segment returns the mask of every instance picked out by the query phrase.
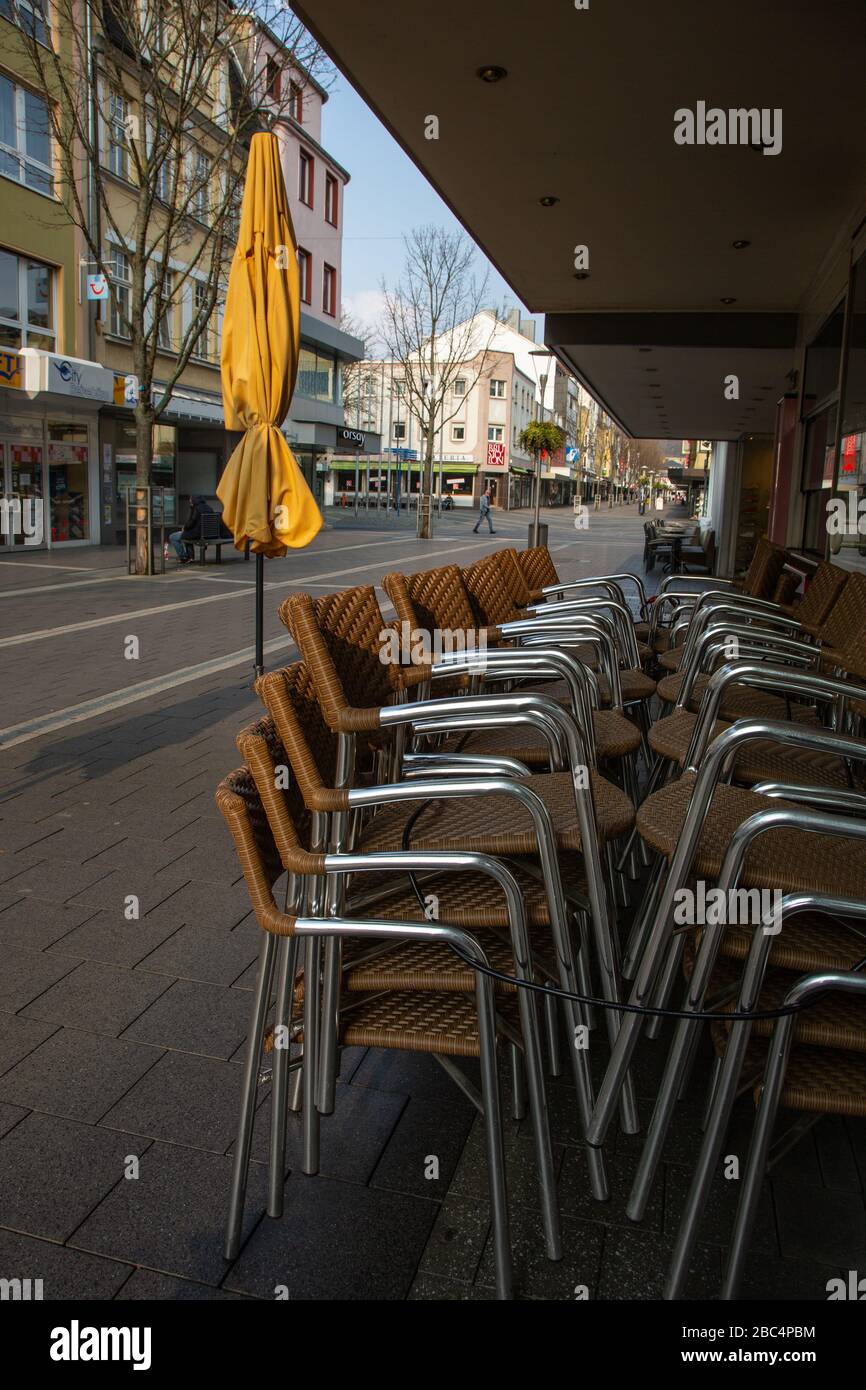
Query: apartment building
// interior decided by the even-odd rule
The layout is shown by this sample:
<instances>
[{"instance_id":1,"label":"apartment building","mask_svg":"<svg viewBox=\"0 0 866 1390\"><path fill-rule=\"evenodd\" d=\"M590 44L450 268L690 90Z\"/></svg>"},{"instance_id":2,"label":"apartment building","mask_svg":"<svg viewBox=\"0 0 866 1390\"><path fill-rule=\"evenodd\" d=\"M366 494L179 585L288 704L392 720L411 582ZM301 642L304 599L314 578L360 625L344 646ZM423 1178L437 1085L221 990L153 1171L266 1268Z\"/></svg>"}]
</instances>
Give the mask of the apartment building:
<instances>
[{"instance_id":1,"label":"apartment building","mask_svg":"<svg viewBox=\"0 0 866 1390\"><path fill-rule=\"evenodd\" d=\"M71 55L63 35L52 34L50 11L37 0L14 10L9 0L0 0L0 194L4 213L0 222L0 495L31 511L39 503L39 527L26 537L23 528L12 524L0 528L0 552L26 544L72 544L89 540L98 528L97 423L101 396L109 382L101 372L76 357L76 303L80 292L75 233L60 202L56 160L45 102L39 94L19 22L28 24L40 42L57 44L66 62Z\"/></svg>"},{"instance_id":2,"label":"apartment building","mask_svg":"<svg viewBox=\"0 0 866 1390\"><path fill-rule=\"evenodd\" d=\"M155 138L152 99L141 95L138 52L107 11L103 28L87 39L51 28L52 7L0 0L0 174L6 199L0 234L0 493L47 499L44 546L121 542L125 535L127 499L136 476L137 443L134 409L138 391L129 330L136 220L143 190L137 186L134 142L145 148ZM364 345L339 329L344 191L350 175L321 147L322 106L328 95L269 29L257 23L245 45L231 44L196 91L194 109L184 127L180 154L173 149L159 173L146 243L173 215L183 217L183 231L167 256L152 256L147 274L165 264L153 385L155 401L171 381L171 398L152 431L151 476L167 526L174 524L191 493L213 494L234 442L224 429L220 372L222 305L241 198L225 214L227 158L239 172L246 158L246 139L226 155L239 102L253 96L256 127L271 123L279 141L289 202L301 249L301 357L295 397L283 428L315 493L323 496L319 457L335 449L342 421L341 366L362 356ZM90 233L102 249L98 263L65 209L61 151L55 148L37 74L16 15L44 47L66 55L78 82L91 80L94 99L93 160L83 162L80 196L88 208ZM197 328L214 265L213 232L222 205L225 227L216 304ZM161 56L170 55L170 40L153 31ZM24 543L3 531L0 545ZM179 373L191 333L195 334L188 360Z\"/></svg>"},{"instance_id":3,"label":"apartment building","mask_svg":"<svg viewBox=\"0 0 866 1390\"><path fill-rule=\"evenodd\" d=\"M530 472L533 460L519 445L520 434L534 414L535 390L532 380L518 368L512 353L494 351L469 357L456 374L442 406L434 449L434 491L458 506L472 506L486 485L490 485L500 506L513 505L514 481ZM384 489L390 469L392 494L396 492L398 472L401 494L418 493L424 447L419 425L409 409L401 364L390 361L365 362L351 417L359 432L372 431L381 437L381 460L369 466L367 488L377 491L381 461ZM333 464L335 493L354 490L355 458L337 458Z\"/></svg>"},{"instance_id":4,"label":"apartment building","mask_svg":"<svg viewBox=\"0 0 866 1390\"><path fill-rule=\"evenodd\" d=\"M293 62L281 65L278 47L272 55L265 48L265 60L276 64L269 89L280 105L273 128L279 142L283 172L298 245L301 300L301 346L298 379L284 431L319 505L324 505L328 459L346 443L342 388L344 366L363 357L364 343L340 328L342 285L342 245L345 209L345 192L351 176L322 143L323 108L328 99L327 92L308 71ZM378 453L380 442L375 431L366 431L358 447L361 452Z\"/></svg>"}]
</instances>

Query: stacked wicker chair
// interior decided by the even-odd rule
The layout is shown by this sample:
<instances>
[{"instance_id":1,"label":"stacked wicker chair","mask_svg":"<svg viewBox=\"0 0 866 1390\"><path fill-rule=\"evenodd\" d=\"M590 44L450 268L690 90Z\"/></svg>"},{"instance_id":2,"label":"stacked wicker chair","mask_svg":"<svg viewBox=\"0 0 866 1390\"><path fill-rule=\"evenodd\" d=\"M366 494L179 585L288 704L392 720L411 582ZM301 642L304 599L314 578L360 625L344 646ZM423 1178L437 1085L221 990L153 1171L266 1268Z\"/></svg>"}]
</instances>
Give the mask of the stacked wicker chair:
<instances>
[{"instance_id":1,"label":"stacked wicker chair","mask_svg":"<svg viewBox=\"0 0 866 1390\"><path fill-rule=\"evenodd\" d=\"M645 1017L620 1010L623 978L633 980L629 1004L660 1011L685 973L686 995L631 1197L628 1215L640 1221L710 999L718 1063L706 1132L671 1268L668 1297L679 1292L735 1093L769 1068L723 1296L736 1290L769 1143L765 1111L783 1105L809 1114L866 1112L866 999L858 971L866 951L851 925L866 913L866 581L820 565L803 599L793 604L783 549L761 542L744 581L680 591L668 580L660 608L648 604L639 578L625 574L562 582L546 547L499 551L462 570L452 566L382 580L397 620L385 621L371 585L318 598L296 593L279 610L302 658L256 683L268 713L237 737L244 768L226 777L216 796L234 840L263 936L235 1162L227 1251L238 1249L262 1045L273 1045L273 1090L268 1211L281 1214L287 1108L302 1109L304 1171L317 1172L320 1118L335 1108L340 1047L357 1044L433 1053L484 1114L498 1293L512 1296L496 1045L510 1052L514 1114L532 1119L545 1252L558 1260L561 1240L545 1094L541 1022L551 1071L560 1070L561 1021L568 1036L597 1018L591 1005L547 995L539 1018L538 995L517 984L601 998L611 1057L596 1099L585 1049L568 1048L594 1197L608 1196L603 1144L615 1112L628 1133L639 1127L629 1068ZM774 889L784 893L784 931L771 937L752 925L671 927L676 894L702 880L726 891ZM621 963L616 906L626 900L623 866L636 873L635 837L651 875ZM799 976L829 971L837 993L773 1031L773 1018L740 1019L818 990ZM644 800L638 808L637 756L643 731L656 758ZM642 667L659 655L668 674L658 686L664 716L649 727L655 682ZM474 632L474 649L436 652L437 635ZM481 1094L475 1093L457 1064L471 1057L481 1062ZM409 651L389 658L389 638L409 632ZM273 889L286 874L284 910L277 908ZM640 612L631 613L624 595L633 582Z\"/></svg>"},{"instance_id":2,"label":"stacked wicker chair","mask_svg":"<svg viewBox=\"0 0 866 1390\"><path fill-rule=\"evenodd\" d=\"M501 1117L495 1043L497 1031L509 1031L507 999L495 1000L488 976L467 968L458 988L442 968L442 953L450 946L475 963L487 964L484 952L469 935L451 926L377 919L373 916L322 919L315 901L305 917L296 888L323 882L324 873L363 872L368 866L359 859L294 850L292 875L286 911L278 909L273 890L283 868L269 818L250 770L245 767L229 775L219 786L216 800L231 832L263 938L243 1085L240 1124L236 1147L226 1249L228 1259L239 1250L256 1099L256 1084L279 943L281 951L275 1016L268 1215L282 1215L290 1039L292 1034L297 939L305 939L308 977L316 976L321 938L351 940L358 958L351 1003L338 1017L341 1044L433 1053L454 1067L453 1059L480 1058L481 1090L476 1099L484 1120L497 1291L500 1298L511 1298L513 1290ZM318 1028L316 990L305 990L303 1028L296 1034L304 1043L305 1125L315 1113L314 1036ZM518 938L521 934L520 894L516 884L501 868L495 875L507 893ZM548 1254L560 1256L556 1202L546 1201ZM361 964L363 948L383 946L387 953ZM546 1114L533 1115L549 1152ZM450 867L455 874L463 866L455 862ZM249 737L268 739L260 730ZM402 856L408 868L414 856Z\"/></svg>"},{"instance_id":3,"label":"stacked wicker chair","mask_svg":"<svg viewBox=\"0 0 866 1390\"><path fill-rule=\"evenodd\" d=\"M591 743L574 717L540 693L528 692L375 705L369 700L387 692L378 645L365 643L362 635L384 625L371 587L317 600L297 593L283 604L279 613L295 639L313 681L324 720L339 737L345 775L337 784L349 789L358 734L390 740L391 767L400 766L405 735L464 732L486 727L541 728L549 742L551 762L563 770L535 774L529 782L500 783L492 800L484 800L467 780L452 794L426 780L415 800L435 802L410 829L413 848L466 849L492 855L527 858L543 875L553 910L557 911L560 949L566 951L562 896L552 876L557 852L569 858L579 852L587 882L586 925L605 996L615 1003L619 997L619 967L614 921L615 887L608 848L631 831L634 813L630 799L593 766ZM379 796L380 809L362 833L359 846L373 852L403 846L414 807L408 806L405 783L389 808ZM447 768L468 772L473 756L446 751L441 755ZM540 660L569 661L567 653L528 653L529 670ZM563 981L576 979L573 960L565 953L560 959ZM624 1124L633 1126L633 1102L626 1091ZM616 1016L607 1010L605 1022L612 1040L616 1033ZM345 811L361 793L351 789ZM508 653L505 658L512 666L521 655ZM370 794L365 804L376 805L376 795ZM450 666L438 673L448 677Z\"/></svg>"}]
</instances>

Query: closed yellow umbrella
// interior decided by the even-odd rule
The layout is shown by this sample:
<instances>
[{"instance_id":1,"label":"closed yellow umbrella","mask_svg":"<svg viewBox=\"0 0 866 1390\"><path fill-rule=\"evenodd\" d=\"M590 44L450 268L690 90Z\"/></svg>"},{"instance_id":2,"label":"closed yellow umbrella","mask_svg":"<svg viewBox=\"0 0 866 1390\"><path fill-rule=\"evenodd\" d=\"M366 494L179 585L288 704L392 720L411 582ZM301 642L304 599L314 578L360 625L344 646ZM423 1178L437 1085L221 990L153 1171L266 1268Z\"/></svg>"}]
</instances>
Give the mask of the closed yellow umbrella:
<instances>
[{"instance_id":1,"label":"closed yellow umbrella","mask_svg":"<svg viewBox=\"0 0 866 1390\"><path fill-rule=\"evenodd\" d=\"M305 547L322 527L322 517L298 465L279 428L287 414L299 368L300 300L297 245L288 206L276 136L263 132L252 137L237 246L231 267L223 325L221 371L226 429L244 431L243 438L231 456L217 488L225 521L240 551L248 541L257 558L257 621L260 615L263 580L262 556L281 557L288 549ZM261 666L260 635L257 630L257 666Z\"/></svg>"}]
</instances>

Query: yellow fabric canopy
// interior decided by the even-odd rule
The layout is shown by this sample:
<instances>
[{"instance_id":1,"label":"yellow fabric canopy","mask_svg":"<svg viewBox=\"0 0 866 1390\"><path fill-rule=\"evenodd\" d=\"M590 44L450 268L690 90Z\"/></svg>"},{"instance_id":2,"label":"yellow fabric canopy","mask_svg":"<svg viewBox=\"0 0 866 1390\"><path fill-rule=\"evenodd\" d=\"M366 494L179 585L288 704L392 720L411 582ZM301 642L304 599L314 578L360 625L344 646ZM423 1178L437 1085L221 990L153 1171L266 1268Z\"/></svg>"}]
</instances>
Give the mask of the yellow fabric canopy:
<instances>
[{"instance_id":1,"label":"yellow fabric canopy","mask_svg":"<svg viewBox=\"0 0 866 1390\"><path fill-rule=\"evenodd\" d=\"M300 303L297 245L288 205L276 136L262 133L252 137L237 247L231 266L222 334L221 372L226 429L244 431L243 438L232 454L217 488L225 521L239 550L249 539L252 551L271 557L283 556L288 548L304 548L322 527L322 517L300 469L279 427L287 415L299 367Z\"/></svg>"}]
</instances>

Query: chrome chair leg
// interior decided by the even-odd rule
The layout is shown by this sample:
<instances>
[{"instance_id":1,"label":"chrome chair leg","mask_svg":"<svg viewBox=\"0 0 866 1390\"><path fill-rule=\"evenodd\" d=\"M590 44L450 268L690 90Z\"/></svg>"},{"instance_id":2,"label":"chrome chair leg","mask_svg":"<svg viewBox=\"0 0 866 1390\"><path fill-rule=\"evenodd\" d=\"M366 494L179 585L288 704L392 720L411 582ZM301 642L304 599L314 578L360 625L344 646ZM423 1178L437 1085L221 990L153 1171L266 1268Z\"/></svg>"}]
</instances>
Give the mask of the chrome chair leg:
<instances>
[{"instance_id":1,"label":"chrome chair leg","mask_svg":"<svg viewBox=\"0 0 866 1390\"><path fill-rule=\"evenodd\" d=\"M524 1120L526 1116L526 1093L522 1054L520 1048L516 1044L510 1043L509 1049L512 1083L512 1119L518 1122Z\"/></svg>"},{"instance_id":2,"label":"chrome chair leg","mask_svg":"<svg viewBox=\"0 0 866 1390\"><path fill-rule=\"evenodd\" d=\"M303 1092L303 1146L302 1171L311 1176L319 1171L320 1113L316 1105L319 1055L320 1007L320 986L321 938L309 937L306 944L305 964L304 1013Z\"/></svg>"},{"instance_id":3,"label":"chrome chair leg","mask_svg":"<svg viewBox=\"0 0 866 1390\"><path fill-rule=\"evenodd\" d=\"M482 1094L485 1138L497 1297L502 1301L513 1298L513 1269L511 1255L501 1108L496 1053L496 1036L493 994L490 980L478 972L476 984L477 1009L479 1028Z\"/></svg>"},{"instance_id":4,"label":"chrome chair leg","mask_svg":"<svg viewBox=\"0 0 866 1390\"><path fill-rule=\"evenodd\" d=\"M257 978L252 1017L244 1068L238 1130L235 1147L224 1253L227 1260L235 1259L239 1251L255 1109L256 1092L262 1045L273 977L277 939L272 933L264 933L260 948Z\"/></svg>"},{"instance_id":5,"label":"chrome chair leg","mask_svg":"<svg viewBox=\"0 0 866 1390\"><path fill-rule=\"evenodd\" d=\"M274 1022L276 1028L272 1082L271 1126L269 1152L268 1215L276 1219L282 1215L285 1174L285 1152L291 1028L295 970L297 955L297 939L293 936L280 940L277 992Z\"/></svg>"},{"instance_id":6,"label":"chrome chair leg","mask_svg":"<svg viewBox=\"0 0 866 1390\"><path fill-rule=\"evenodd\" d=\"M548 1068L550 1076L556 1078L562 1075L562 1067L560 1050L559 1023L555 999L547 994L544 998L545 1027L547 1040Z\"/></svg>"}]
</instances>

